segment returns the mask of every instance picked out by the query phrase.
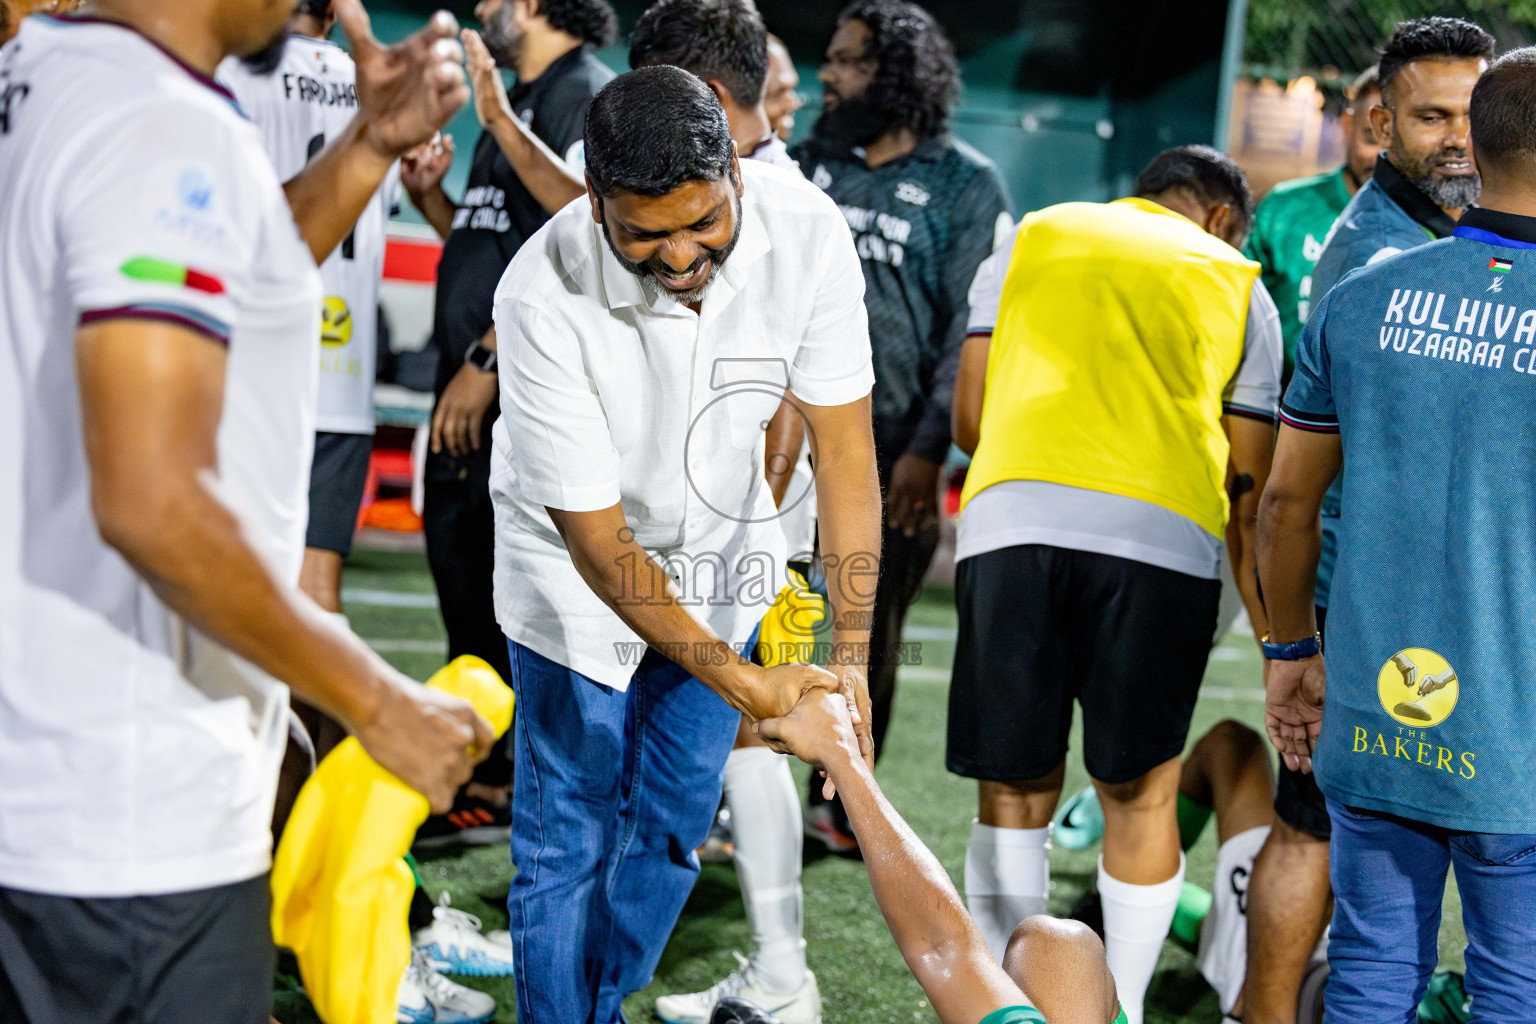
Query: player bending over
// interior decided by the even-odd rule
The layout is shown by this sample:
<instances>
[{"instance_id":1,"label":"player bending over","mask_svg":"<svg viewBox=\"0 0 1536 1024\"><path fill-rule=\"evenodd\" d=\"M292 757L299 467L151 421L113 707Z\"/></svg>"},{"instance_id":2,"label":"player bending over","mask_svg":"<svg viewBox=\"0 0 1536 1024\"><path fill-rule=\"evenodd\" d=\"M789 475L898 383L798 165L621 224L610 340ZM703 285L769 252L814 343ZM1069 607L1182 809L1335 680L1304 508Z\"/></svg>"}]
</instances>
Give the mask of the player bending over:
<instances>
[{"instance_id":1,"label":"player bending over","mask_svg":"<svg viewBox=\"0 0 1536 1024\"><path fill-rule=\"evenodd\" d=\"M905 960L944 1024L1124 1024L1101 940L1085 925L1038 915L1025 920L1013 931L1000 967L942 866L885 798L862 756L843 698L809 694L784 718L761 721L757 733L777 747L820 767L839 794L859 840L875 897Z\"/></svg>"}]
</instances>

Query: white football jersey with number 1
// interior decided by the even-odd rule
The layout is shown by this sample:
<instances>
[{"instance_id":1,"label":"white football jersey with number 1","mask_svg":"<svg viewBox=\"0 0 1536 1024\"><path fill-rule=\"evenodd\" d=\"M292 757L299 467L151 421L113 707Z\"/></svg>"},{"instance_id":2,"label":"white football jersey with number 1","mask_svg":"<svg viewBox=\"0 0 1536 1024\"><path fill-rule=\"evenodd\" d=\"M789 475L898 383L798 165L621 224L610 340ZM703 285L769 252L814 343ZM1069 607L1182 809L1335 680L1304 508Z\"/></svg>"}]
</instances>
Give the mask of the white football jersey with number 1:
<instances>
[{"instance_id":1,"label":"white football jersey with number 1","mask_svg":"<svg viewBox=\"0 0 1536 1024\"><path fill-rule=\"evenodd\" d=\"M326 432L369 434L374 432L373 388L376 364L378 294L384 259L387 222L397 207L400 187L397 165L365 210L353 231L320 267L326 294L320 327L320 382L317 429ZM280 179L288 182L340 135L357 112L355 63L342 49L326 41L295 35L288 38L278 65L270 75L257 74L235 57L221 64L217 78L234 93L241 107L256 125Z\"/></svg>"}]
</instances>

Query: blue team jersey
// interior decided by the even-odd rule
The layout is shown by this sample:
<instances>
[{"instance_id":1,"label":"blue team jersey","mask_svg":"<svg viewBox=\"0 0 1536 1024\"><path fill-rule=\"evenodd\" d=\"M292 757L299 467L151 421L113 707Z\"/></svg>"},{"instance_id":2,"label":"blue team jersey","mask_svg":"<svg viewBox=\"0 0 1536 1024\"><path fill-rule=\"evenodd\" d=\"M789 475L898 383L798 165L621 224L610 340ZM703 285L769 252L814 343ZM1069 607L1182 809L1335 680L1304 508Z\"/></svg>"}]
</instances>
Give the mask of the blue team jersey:
<instances>
[{"instance_id":1,"label":"blue team jersey","mask_svg":"<svg viewBox=\"0 0 1536 1024\"><path fill-rule=\"evenodd\" d=\"M1450 234L1456 224L1420 190L1401 175L1383 154L1379 157L1371 180L1359 189L1334 224L1313 271L1311 296L1318 301L1351 271ZM1338 540L1338 517L1343 478L1342 472L1324 499L1322 549L1317 573L1316 604L1328 607Z\"/></svg>"},{"instance_id":2,"label":"blue team jersey","mask_svg":"<svg viewBox=\"0 0 1536 1024\"><path fill-rule=\"evenodd\" d=\"M1348 473L1343 481L1339 539L1325 651L1328 681L1323 728L1314 761L1321 789L1333 801L1465 831L1536 834L1536 691L1523 674L1536 671L1536 471L1536 219L1469 209L1451 238L1415 248L1350 274L1319 303L1298 346L1296 371L1282 407L1282 421L1295 429L1339 432Z\"/></svg>"}]
</instances>

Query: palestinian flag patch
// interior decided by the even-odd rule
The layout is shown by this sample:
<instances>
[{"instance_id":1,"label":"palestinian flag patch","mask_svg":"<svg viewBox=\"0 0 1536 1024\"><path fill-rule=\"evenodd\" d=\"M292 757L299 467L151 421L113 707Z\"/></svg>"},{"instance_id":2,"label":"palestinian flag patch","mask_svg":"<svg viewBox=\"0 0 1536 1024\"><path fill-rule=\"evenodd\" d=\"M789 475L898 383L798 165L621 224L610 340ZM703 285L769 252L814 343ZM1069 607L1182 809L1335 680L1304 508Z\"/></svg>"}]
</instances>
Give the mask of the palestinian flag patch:
<instances>
[{"instance_id":1,"label":"palestinian flag patch","mask_svg":"<svg viewBox=\"0 0 1536 1024\"><path fill-rule=\"evenodd\" d=\"M1488 269L1500 273L1507 273L1511 271L1513 266L1512 261L1493 257L1490 261Z\"/></svg>"},{"instance_id":2,"label":"palestinian flag patch","mask_svg":"<svg viewBox=\"0 0 1536 1024\"><path fill-rule=\"evenodd\" d=\"M223 282L215 276L189 267L150 257L140 256L129 259L120 268L120 272L128 278L139 281L154 282L180 286L212 295L222 295L225 290Z\"/></svg>"}]
</instances>

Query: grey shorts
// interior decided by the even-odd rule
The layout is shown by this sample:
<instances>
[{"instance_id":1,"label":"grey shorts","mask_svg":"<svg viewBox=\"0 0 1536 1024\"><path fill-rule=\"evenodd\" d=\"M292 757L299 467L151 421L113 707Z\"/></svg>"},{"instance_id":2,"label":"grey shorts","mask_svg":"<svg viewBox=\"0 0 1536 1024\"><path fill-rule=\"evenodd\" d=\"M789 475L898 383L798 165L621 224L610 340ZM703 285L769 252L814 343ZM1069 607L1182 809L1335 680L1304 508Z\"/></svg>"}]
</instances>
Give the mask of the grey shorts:
<instances>
[{"instance_id":1,"label":"grey shorts","mask_svg":"<svg viewBox=\"0 0 1536 1024\"><path fill-rule=\"evenodd\" d=\"M275 959L270 929L270 893L268 875L212 889L160 896L98 899L60 897L0 888L0 1023L20 1024L269 1024Z\"/></svg>"},{"instance_id":2,"label":"grey shorts","mask_svg":"<svg viewBox=\"0 0 1536 1024\"><path fill-rule=\"evenodd\" d=\"M365 489L371 458L373 439L371 435L321 432L316 434L309 494L309 519L306 537L306 547L336 552L344 557L349 556Z\"/></svg>"}]
</instances>

